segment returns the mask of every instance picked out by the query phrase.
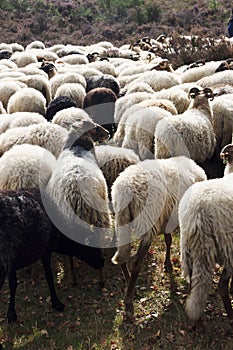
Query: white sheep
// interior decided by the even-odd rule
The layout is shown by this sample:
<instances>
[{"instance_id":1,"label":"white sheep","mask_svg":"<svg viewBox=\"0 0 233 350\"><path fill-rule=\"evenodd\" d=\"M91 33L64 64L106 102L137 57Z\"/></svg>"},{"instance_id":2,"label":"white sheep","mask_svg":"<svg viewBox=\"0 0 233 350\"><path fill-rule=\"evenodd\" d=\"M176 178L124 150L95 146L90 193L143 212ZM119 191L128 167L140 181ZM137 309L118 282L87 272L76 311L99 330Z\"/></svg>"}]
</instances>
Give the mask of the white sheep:
<instances>
[{"instance_id":1,"label":"white sheep","mask_svg":"<svg viewBox=\"0 0 233 350\"><path fill-rule=\"evenodd\" d=\"M136 74L124 76L117 77L119 84L120 88L122 89L126 89L126 88L131 82L135 82L141 75L139 72L138 74Z\"/></svg>"},{"instance_id":2,"label":"white sheep","mask_svg":"<svg viewBox=\"0 0 233 350\"><path fill-rule=\"evenodd\" d=\"M60 69L59 72L62 73L67 73L69 72L74 74L75 73L81 74L85 80L96 75L101 76L103 75L100 71L95 68L91 68L86 65L82 65L78 66L74 66L66 67L64 69Z\"/></svg>"},{"instance_id":3,"label":"white sheep","mask_svg":"<svg viewBox=\"0 0 233 350\"><path fill-rule=\"evenodd\" d=\"M224 166L220 158L220 152L223 147L232 142L233 124L233 101L232 103L233 93L229 94L225 94L215 97L213 101L211 102L211 106L213 111L213 115L212 122L216 140L216 145L214 155L211 159L212 168L211 172L213 173L214 178L218 177L222 177L224 172Z\"/></svg>"},{"instance_id":4,"label":"white sheep","mask_svg":"<svg viewBox=\"0 0 233 350\"><path fill-rule=\"evenodd\" d=\"M114 135L114 141L120 146L121 146L125 136L125 126L126 128L128 118L129 118L133 119L133 115L141 114L144 112L137 112L140 110L144 110L146 113L146 109L151 107L155 107L156 106L162 108L167 111L174 115L178 113L174 105L170 100L162 99L151 98L142 101L133 105L126 109L121 118L117 126L117 129ZM154 134L154 129L153 132ZM154 149L153 152L154 154Z\"/></svg>"},{"instance_id":5,"label":"white sheep","mask_svg":"<svg viewBox=\"0 0 233 350\"><path fill-rule=\"evenodd\" d=\"M224 71L218 72L206 77L201 78L201 79L196 81L197 84L204 88L206 87L210 87L217 84L226 84L233 85L233 71L231 70L226 70Z\"/></svg>"},{"instance_id":6,"label":"white sheep","mask_svg":"<svg viewBox=\"0 0 233 350\"><path fill-rule=\"evenodd\" d=\"M111 190L112 186L118 175L129 166L136 163L140 160L137 154L131 149L125 149L113 145L104 145L95 145L95 152L98 164L104 175L107 183L109 198L110 200Z\"/></svg>"},{"instance_id":7,"label":"white sheep","mask_svg":"<svg viewBox=\"0 0 233 350\"><path fill-rule=\"evenodd\" d=\"M34 75L29 74L31 75L26 75L17 79L19 81L25 84L26 84L27 87L36 89L42 93L46 100L46 106L50 103L51 99L51 89L50 84L48 78L41 75L35 74L37 75L32 74Z\"/></svg>"},{"instance_id":8,"label":"white sheep","mask_svg":"<svg viewBox=\"0 0 233 350\"><path fill-rule=\"evenodd\" d=\"M207 62L203 65L188 69L187 69L182 73L180 75L182 82L182 83L186 83L195 82L207 76L212 76L210 75L214 74L220 63L220 61L209 61L211 62Z\"/></svg>"},{"instance_id":9,"label":"white sheep","mask_svg":"<svg viewBox=\"0 0 233 350\"><path fill-rule=\"evenodd\" d=\"M127 148L133 149L139 156L141 161L142 160L154 158L154 135L156 127L159 121L164 118L168 118L173 117L171 113L157 106L153 106L148 108L143 108L129 116L126 121L125 125L124 134L125 134L122 143L122 147Z\"/></svg>"},{"instance_id":10,"label":"white sheep","mask_svg":"<svg viewBox=\"0 0 233 350\"><path fill-rule=\"evenodd\" d=\"M59 125L52 124L52 123L47 122L45 123L35 124L27 126L8 129L5 133L0 134L0 155L2 156L4 152L10 149L13 145L27 143L43 147L51 152L56 158L60 154L67 136L67 130Z\"/></svg>"},{"instance_id":11,"label":"white sheep","mask_svg":"<svg viewBox=\"0 0 233 350\"><path fill-rule=\"evenodd\" d=\"M101 72L102 74L106 74L110 75L114 77L116 77L115 66L106 60L101 60L103 61L97 61L89 63L88 63L87 67L94 68Z\"/></svg>"},{"instance_id":12,"label":"white sheep","mask_svg":"<svg viewBox=\"0 0 233 350\"><path fill-rule=\"evenodd\" d=\"M46 123L46 119L41 115L39 113L27 112L14 112L16 113L8 114L2 114L0 117L0 134L6 131L7 129L12 128L28 126L28 125L35 124Z\"/></svg>"},{"instance_id":13,"label":"white sheep","mask_svg":"<svg viewBox=\"0 0 233 350\"><path fill-rule=\"evenodd\" d=\"M185 90L184 92L183 85L185 84L180 84L180 85L172 87L167 89L163 89L154 93L154 97L158 99L167 99L173 102L179 114L184 113L188 108L190 104L190 97L189 99L188 94Z\"/></svg>"},{"instance_id":14,"label":"white sheep","mask_svg":"<svg viewBox=\"0 0 233 350\"><path fill-rule=\"evenodd\" d=\"M123 96L117 99L115 103L115 106L114 119L116 123L120 123L119 122L123 114L129 107L142 101L148 99L153 98L153 94L152 94L145 92L134 92L129 95Z\"/></svg>"},{"instance_id":15,"label":"white sheep","mask_svg":"<svg viewBox=\"0 0 233 350\"><path fill-rule=\"evenodd\" d=\"M226 311L231 324L233 320L233 313L228 289L229 281L233 273L233 214L232 210L233 206L233 185L232 164L233 145L231 144L223 149L221 154L223 158L231 163L227 173L224 177L205 181L191 186L185 193L180 202L178 211L179 215L181 262L181 266L183 277L191 283L190 287L190 292L187 299L185 308L189 318L198 326L212 285L212 280L213 270L216 263L223 267L222 274L219 283L218 289L223 300Z\"/></svg>"},{"instance_id":16,"label":"white sheep","mask_svg":"<svg viewBox=\"0 0 233 350\"><path fill-rule=\"evenodd\" d=\"M4 107L2 102L0 100L0 114L5 114L6 112L5 108Z\"/></svg>"},{"instance_id":17,"label":"white sheep","mask_svg":"<svg viewBox=\"0 0 233 350\"><path fill-rule=\"evenodd\" d=\"M131 85L127 88L126 86L126 95L128 95L135 92L145 92L153 94L154 92L153 88L148 84L147 83L139 82L141 83L137 82L139 83L135 83Z\"/></svg>"},{"instance_id":18,"label":"white sheep","mask_svg":"<svg viewBox=\"0 0 233 350\"><path fill-rule=\"evenodd\" d=\"M215 133L219 151L225 146L230 143L232 139L233 125L233 101L232 103L233 94L226 94L219 96L215 97L211 104L213 112L213 126Z\"/></svg>"},{"instance_id":19,"label":"white sheep","mask_svg":"<svg viewBox=\"0 0 233 350\"><path fill-rule=\"evenodd\" d=\"M0 189L9 189L14 190L18 189L39 188L43 189L46 186L49 179L56 164L56 159L54 155L49 151L41 147L36 145L26 144L16 145L3 154L0 160Z\"/></svg>"},{"instance_id":20,"label":"white sheep","mask_svg":"<svg viewBox=\"0 0 233 350\"><path fill-rule=\"evenodd\" d=\"M85 96L86 96L86 91L82 84L78 83L63 83L62 85L57 88L56 92L54 97L55 99L60 96L67 96L69 97L76 102L76 106L79 108L83 108Z\"/></svg>"},{"instance_id":21,"label":"white sheep","mask_svg":"<svg viewBox=\"0 0 233 350\"><path fill-rule=\"evenodd\" d=\"M76 225L81 221L85 225L93 225L94 232L92 245L99 246L103 232L109 238L110 233L111 220L109 208L107 186L105 178L96 161L94 146L93 142L97 141L105 140L108 135L107 131L92 121L81 120L71 125L64 148L57 160L57 165L53 172L46 188L47 192L63 214L69 221L70 232L66 232L68 236L79 242L82 238L82 234L76 231ZM107 244L103 241L101 247Z\"/></svg>"},{"instance_id":22,"label":"white sheep","mask_svg":"<svg viewBox=\"0 0 233 350\"><path fill-rule=\"evenodd\" d=\"M144 73L145 71L150 70L151 67L152 69L152 66L144 63L140 61L138 62L133 62L134 63L130 62L127 64L119 66L116 70L116 72L118 77L127 76Z\"/></svg>"},{"instance_id":23,"label":"white sheep","mask_svg":"<svg viewBox=\"0 0 233 350\"><path fill-rule=\"evenodd\" d=\"M33 88L23 88L14 93L9 99L7 106L7 112L10 114L16 112L35 112L40 114L44 116L46 113L46 100L42 93L39 91Z\"/></svg>"},{"instance_id":24,"label":"white sheep","mask_svg":"<svg viewBox=\"0 0 233 350\"><path fill-rule=\"evenodd\" d=\"M84 88L86 88L86 81L84 77L79 73L69 72L64 73L58 74L51 78L50 81L52 98L54 98L54 97L59 86L62 86L62 84L69 83L78 83L82 85L83 85Z\"/></svg>"},{"instance_id":25,"label":"white sheep","mask_svg":"<svg viewBox=\"0 0 233 350\"><path fill-rule=\"evenodd\" d=\"M10 59L11 60L18 66L18 68L26 67L28 65L32 63L37 63L38 61L35 54L34 54L29 51L24 51L20 52L16 51L17 52L14 52Z\"/></svg>"},{"instance_id":26,"label":"white sheep","mask_svg":"<svg viewBox=\"0 0 233 350\"><path fill-rule=\"evenodd\" d=\"M165 71L160 71L155 70L151 71L147 71L143 73L129 85L129 86L134 83L142 82L146 83L152 87L154 91L159 91L163 89L167 89L173 86L176 86L182 83L180 78L177 74Z\"/></svg>"},{"instance_id":27,"label":"white sheep","mask_svg":"<svg viewBox=\"0 0 233 350\"><path fill-rule=\"evenodd\" d=\"M17 51L22 52L20 51L24 51L24 47L20 44L15 42L14 43L10 43L10 46L13 52Z\"/></svg>"},{"instance_id":28,"label":"white sheep","mask_svg":"<svg viewBox=\"0 0 233 350\"><path fill-rule=\"evenodd\" d=\"M223 148L220 153L220 156L223 161L223 162L225 165L224 175L227 175L233 173L233 143L229 144L224 147Z\"/></svg>"},{"instance_id":29,"label":"white sheep","mask_svg":"<svg viewBox=\"0 0 233 350\"><path fill-rule=\"evenodd\" d=\"M155 133L155 157L160 158L168 158L168 157L184 155L194 160L200 164L211 158L215 149L215 136L212 124L212 110L208 100L209 98L213 98L212 90L206 88L202 91L197 88L191 88L189 94L193 99L193 100L187 111L182 114L177 115L170 118L165 118L158 123Z\"/></svg>"},{"instance_id":30,"label":"white sheep","mask_svg":"<svg viewBox=\"0 0 233 350\"><path fill-rule=\"evenodd\" d=\"M11 96L16 92L20 90L21 90L21 85L14 81L9 81L1 80L0 83L0 100L2 103L4 108L7 109L8 102ZM26 85L25 86L26 88Z\"/></svg>"},{"instance_id":31,"label":"white sheep","mask_svg":"<svg viewBox=\"0 0 233 350\"><path fill-rule=\"evenodd\" d=\"M33 41L26 46L25 50L38 49L45 49L45 45L42 41L38 40L35 40Z\"/></svg>"},{"instance_id":32,"label":"white sheep","mask_svg":"<svg viewBox=\"0 0 233 350\"><path fill-rule=\"evenodd\" d=\"M88 63L89 62L86 56L82 54L70 54L72 55L63 56L62 58L62 62L63 62L67 64L74 65L84 65Z\"/></svg>"},{"instance_id":33,"label":"white sheep","mask_svg":"<svg viewBox=\"0 0 233 350\"><path fill-rule=\"evenodd\" d=\"M205 172L194 161L182 156L166 159L162 159L146 160L126 168L117 178L112 187L112 201L115 218L115 225L117 241L117 251L111 260L115 264L120 264L127 283L127 290L124 301L127 312L133 313L133 295L137 277L139 273L142 261L148 250L152 242L158 234L164 234L167 248L165 263L165 268L171 269L170 255L171 237L170 233L174 231L178 224L178 219L177 210L179 201L186 189L196 181L202 181L206 179ZM131 276L127 268L127 264L130 260L131 244L133 240L140 240L140 244L132 262Z\"/></svg>"},{"instance_id":34,"label":"white sheep","mask_svg":"<svg viewBox=\"0 0 233 350\"><path fill-rule=\"evenodd\" d=\"M55 114L51 121L53 124L57 124L65 128L68 128L74 123L81 120L86 120L90 122L92 121L91 117L89 117L89 116L83 109L74 107L71 107L60 111Z\"/></svg>"},{"instance_id":35,"label":"white sheep","mask_svg":"<svg viewBox=\"0 0 233 350\"><path fill-rule=\"evenodd\" d=\"M11 61L8 59L1 59L0 62L1 65L3 65L9 69L17 69L17 65L12 61Z\"/></svg>"}]
</instances>

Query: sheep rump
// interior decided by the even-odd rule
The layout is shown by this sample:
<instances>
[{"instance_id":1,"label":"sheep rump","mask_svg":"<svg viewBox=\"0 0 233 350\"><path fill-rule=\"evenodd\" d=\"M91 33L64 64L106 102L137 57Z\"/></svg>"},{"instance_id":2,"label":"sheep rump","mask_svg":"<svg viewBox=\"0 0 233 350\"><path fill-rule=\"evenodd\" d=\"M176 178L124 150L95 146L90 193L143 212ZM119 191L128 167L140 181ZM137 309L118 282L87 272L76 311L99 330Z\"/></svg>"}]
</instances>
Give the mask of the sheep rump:
<instances>
[{"instance_id":1,"label":"sheep rump","mask_svg":"<svg viewBox=\"0 0 233 350\"><path fill-rule=\"evenodd\" d=\"M190 281L191 279L191 292L186 302L186 312L191 320L197 321L203 313L208 294L212 285L212 279L213 269L216 263L220 263L226 270L229 277L233 274L233 222L232 218L233 198L233 175L229 175L222 178L210 180L195 184L188 189L181 200L179 206L179 218L181 241L181 264L183 277Z\"/></svg>"}]
</instances>

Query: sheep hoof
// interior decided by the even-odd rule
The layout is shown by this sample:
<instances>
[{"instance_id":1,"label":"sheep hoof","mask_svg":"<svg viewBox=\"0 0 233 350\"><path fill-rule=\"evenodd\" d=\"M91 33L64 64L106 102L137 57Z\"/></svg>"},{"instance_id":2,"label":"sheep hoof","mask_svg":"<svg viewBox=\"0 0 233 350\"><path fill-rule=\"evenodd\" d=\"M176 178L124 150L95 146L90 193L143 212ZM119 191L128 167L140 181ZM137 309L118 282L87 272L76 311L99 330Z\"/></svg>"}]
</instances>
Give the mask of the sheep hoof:
<instances>
[{"instance_id":1,"label":"sheep hoof","mask_svg":"<svg viewBox=\"0 0 233 350\"><path fill-rule=\"evenodd\" d=\"M126 311L125 312L123 319L125 322L130 323L134 323L135 319L134 314L130 312Z\"/></svg>"},{"instance_id":2,"label":"sheep hoof","mask_svg":"<svg viewBox=\"0 0 233 350\"><path fill-rule=\"evenodd\" d=\"M133 316L134 314L134 310L133 303L131 302L129 303L125 303L125 311L128 316L131 316L129 315Z\"/></svg>"},{"instance_id":3,"label":"sheep hoof","mask_svg":"<svg viewBox=\"0 0 233 350\"><path fill-rule=\"evenodd\" d=\"M62 312L64 310L65 306L62 302L58 301L54 302L53 302L52 306L58 311Z\"/></svg>"},{"instance_id":4,"label":"sheep hoof","mask_svg":"<svg viewBox=\"0 0 233 350\"><path fill-rule=\"evenodd\" d=\"M164 264L164 268L165 272L171 273L173 269L173 267L170 261L169 262L165 262Z\"/></svg>"},{"instance_id":5,"label":"sheep hoof","mask_svg":"<svg viewBox=\"0 0 233 350\"><path fill-rule=\"evenodd\" d=\"M15 312L15 311L8 310L7 315L8 323L12 323L16 322L17 318L17 316Z\"/></svg>"},{"instance_id":6,"label":"sheep hoof","mask_svg":"<svg viewBox=\"0 0 233 350\"><path fill-rule=\"evenodd\" d=\"M99 288L102 290L105 286L105 281L99 281Z\"/></svg>"},{"instance_id":7,"label":"sheep hoof","mask_svg":"<svg viewBox=\"0 0 233 350\"><path fill-rule=\"evenodd\" d=\"M203 330L204 326L203 321L200 319L196 321L193 325L188 328L190 330L188 331L197 332Z\"/></svg>"}]
</instances>

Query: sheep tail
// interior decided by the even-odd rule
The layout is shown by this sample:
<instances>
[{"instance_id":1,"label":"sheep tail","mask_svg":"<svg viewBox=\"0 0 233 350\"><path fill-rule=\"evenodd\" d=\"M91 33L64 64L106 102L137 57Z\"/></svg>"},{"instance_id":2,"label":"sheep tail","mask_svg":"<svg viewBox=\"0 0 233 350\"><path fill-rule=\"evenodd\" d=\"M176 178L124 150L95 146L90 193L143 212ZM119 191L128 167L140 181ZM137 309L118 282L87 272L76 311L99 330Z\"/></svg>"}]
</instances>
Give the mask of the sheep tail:
<instances>
[{"instance_id":1,"label":"sheep tail","mask_svg":"<svg viewBox=\"0 0 233 350\"><path fill-rule=\"evenodd\" d=\"M197 321L201 316L204 310L209 291L212 285L212 275L215 262L216 252L216 246L215 241L211 227L201 214L197 214L196 220L191 220L194 218L190 218L189 224L187 224L187 231L182 233L183 238L181 259L182 261L182 270L184 277L192 279L190 285L191 291L186 301L185 309L188 316L192 321Z\"/></svg>"},{"instance_id":2,"label":"sheep tail","mask_svg":"<svg viewBox=\"0 0 233 350\"><path fill-rule=\"evenodd\" d=\"M114 264L118 264L120 265L129 261L131 256L131 232L130 223L132 219L131 210L130 211L130 206L125 207L121 212L115 213L115 225L117 241L117 250L115 254L111 259Z\"/></svg>"},{"instance_id":3,"label":"sheep tail","mask_svg":"<svg viewBox=\"0 0 233 350\"><path fill-rule=\"evenodd\" d=\"M197 321L201 316L204 310L206 303L210 286L211 286L212 281L211 274L206 273L205 275L200 275L201 266L197 266L200 265L195 263L193 266L191 284L191 291L186 301L185 310L190 320L195 321Z\"/></svg>"}]
</instances>

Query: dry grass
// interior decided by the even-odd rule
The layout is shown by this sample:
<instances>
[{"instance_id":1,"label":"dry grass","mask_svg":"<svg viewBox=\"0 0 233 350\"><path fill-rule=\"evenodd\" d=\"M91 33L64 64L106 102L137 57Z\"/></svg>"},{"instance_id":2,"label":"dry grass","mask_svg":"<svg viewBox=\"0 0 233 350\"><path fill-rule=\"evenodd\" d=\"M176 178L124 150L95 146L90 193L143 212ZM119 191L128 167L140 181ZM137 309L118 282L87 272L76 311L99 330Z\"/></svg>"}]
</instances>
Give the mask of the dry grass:
<instances>
[{"instance_id":1,"label":"dry grass","mask_svg":"<svg viewBox=\"0 0 233 350\"><path fill-rule=\"evenodd\" d=\"M5 349L10 350L16 349L33 350L52 349L61 350L151 350L156 349L199 350L211 349L216 350L232 350L232 333L219 296L216 292L216 282L219 274L216 268L213 292L209 297L204 316L204 328L198 332L189 331L190 324L184 312L183 306L187 293L187 285L180 276L179 251L179 237L177 233L174 240L172 251L174 269L171 275L164 273L163 269L164 251L165 247L163 237L159 237L144 262L142 270L137 283L137 294L135 298L135 319L133 323L124 318L123 298L124 294L124 282L119 268L111 264L110 259L114 252L113 250L106 252L106 264L105 268L106 286L100 291L98 283L98 274L84 263L76 261L79 286L72 286L68 271L68 259L64 257L54 256L53 264L57 274L57 287L60 298L66 305L66 310L62 313L55 312L51 307L48 295L48 291L40 264L35 264L31 268L18 271L19 281L16 302L18 321L14 324L7 325L6 314L8 295L7 284L1 291L1 300L0 337Z\"/></svg>"}]
</instances>

